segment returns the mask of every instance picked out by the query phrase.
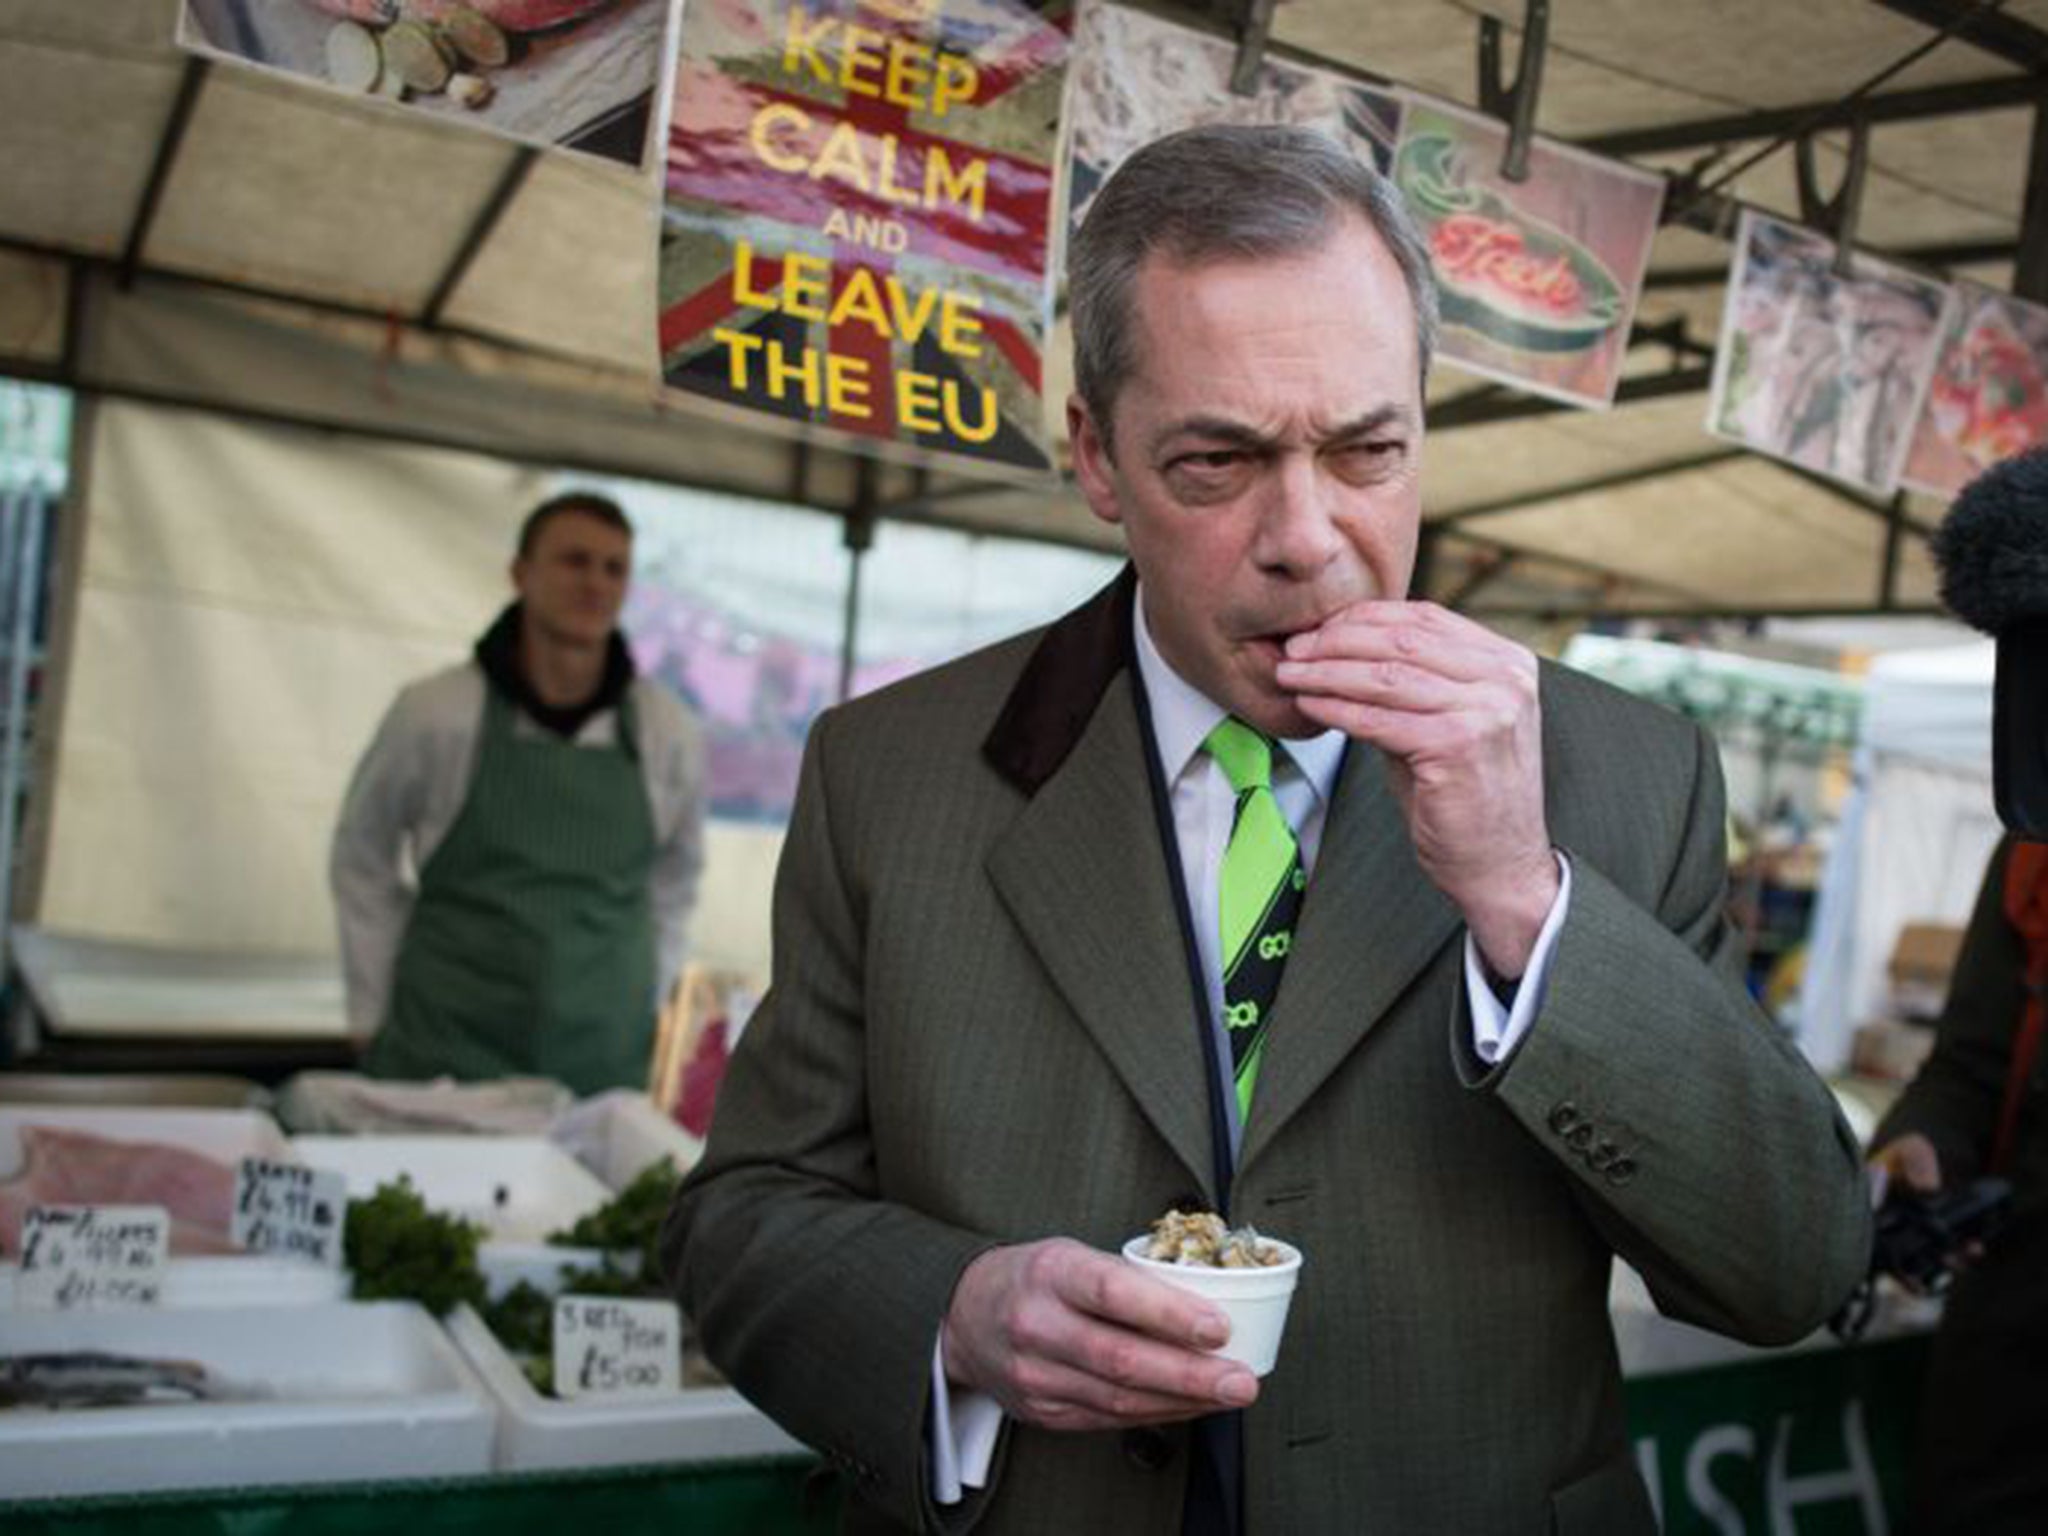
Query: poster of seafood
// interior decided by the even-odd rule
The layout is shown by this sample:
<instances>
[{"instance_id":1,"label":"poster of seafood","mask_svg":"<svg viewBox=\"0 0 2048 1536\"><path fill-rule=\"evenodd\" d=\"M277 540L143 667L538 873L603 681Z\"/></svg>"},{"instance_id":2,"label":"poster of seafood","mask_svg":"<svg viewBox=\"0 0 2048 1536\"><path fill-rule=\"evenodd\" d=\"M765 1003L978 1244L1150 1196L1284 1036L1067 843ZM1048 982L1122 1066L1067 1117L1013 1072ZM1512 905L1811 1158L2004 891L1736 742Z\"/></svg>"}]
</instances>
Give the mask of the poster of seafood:
<instances>
[{"instance_id":1,"label":"poster of seafood","mask_svg":"<svg viewBox=\"0 0 2048 1536\"><path fill-rule=\"evenodd\" d=\"M1972 283L1959 281L1928 389L1900 480L1908 487L1940 498L1952 497L1986 468L2025 449L2048 442L2048 309Z\"/></svg>"},{"instance_id":2,"label":"poster of seafood","mask_svg":"<svg viewBox=\"0 0 2048 1536\"><path fill-rule=\"evenodd\" d=\"M566 148L639 168L647 163L658 115L654 111L677 0L183 0L177 40L186 49L548 147Z\"/></svg>"},{"instance_id":3,"label":"poster of seafood","mask_svg":"<svg viewBox=\"0 0 2048 1536\"><path fill-rule=\"evenodd\" d=\"M1509 135L1505 124L1413 95L1407 97L1393 173L1430 244L1439 280L1443 327L1438 355L1445 361L1541 396L1602 410L1611 404L1625 357L1628 335L1662 206L1664 178L1539 139L1531 143L1526 180L1511 182L1501 172Z\"/></svg>"},{"instance_id":4,"label":"poster of seafood","mask_svg":"<svg viewBox=\"0 0 2048 1536\"><path fill-rule=\"evenodd\" d=\"M1077 230L1098 189L1118 164L1140 145L1183 128L1216 123L1289 124L1319 128L1348 143L1384 173L1390 167L1401 109L1397 97L1328 72L1268 57L1261 63L1253 95L1238 96L1229 88L1237 50L1231 42L1103 0L1085 0L1077 27L1069 102L1068 231Z\"/></svg>"},{"instance_id":5,"label":"poster of seafood","mask_svg":"<svg viewBox=\"0 0 2048 1536\"><path fill-rule=\"evenodd\" d=\"M1944 285L1874 258L1854 254L1849 276L1835 272L1835 243L1818 233L1747 210L1740 220L1716 358L1707 424L1709 432L1884 497L1894 492L1935 362L1949 291Z\"/></svg>"},{"instance_id":6,"label":"poster of seafood","mask_svg":"<svg viewBox=\"0 0 2048 1536\"><path fill-rule=\"evenodd\" d=\"M667 152L658 272L659 347L666 384L701 397L835 431L854 443L970 457L981 465L1043 471L1051 461L1043 407L1042 359L1051 321L1050 221L1059 117L1073 18L1065 0L691 0L682 28Z\"/></svg>"}]
</instances>

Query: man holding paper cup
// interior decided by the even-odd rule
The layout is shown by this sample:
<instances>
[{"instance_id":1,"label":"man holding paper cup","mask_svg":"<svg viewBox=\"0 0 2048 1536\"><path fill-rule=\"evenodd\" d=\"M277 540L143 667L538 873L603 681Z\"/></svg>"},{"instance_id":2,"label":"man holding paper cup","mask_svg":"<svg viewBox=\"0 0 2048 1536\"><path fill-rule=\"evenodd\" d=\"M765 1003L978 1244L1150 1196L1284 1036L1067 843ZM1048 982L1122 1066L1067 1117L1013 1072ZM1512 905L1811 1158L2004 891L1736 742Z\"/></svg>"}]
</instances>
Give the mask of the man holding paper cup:
<instances>
[{"instance_id":1,"label":"man holding paper cup","mask_svg":"<svg viewBox=\"0 0 2048 1536\"><path fill-rule=\"evenodd\" d=\"M1104 594L1053 624L823 715L814 727L776 892L774 983L729 1070L706 1157L679 1194L665 1249L712 1358L751 1398L848 1475L850 1529L1172 1532L1652 1533L1656 1524L1627 1443L1606 1286L1615 1254L1637 1267L1670 1314L1758 1343L1794 1340L1827 1319L1864 1269L1870 1227L1855 1144L1823 1085L1748 1001L1724 920L1723 796L1713 744L1692 725L1564 670L1408 591L1421 516L1422 391L1436 319L1428 256L1387 182L1306 129L1203 128L1135 153L1099 194L1068 263L1079 391L1068 407L1077 481L1094 512L1125 529L1132 565ZM1303 1256L1274 1369L1263 1378L1224 1356L1224 1313L1118 1255L1167 1209L1210 1210L1284 1241Z\"/></svg>"}]
</instances>

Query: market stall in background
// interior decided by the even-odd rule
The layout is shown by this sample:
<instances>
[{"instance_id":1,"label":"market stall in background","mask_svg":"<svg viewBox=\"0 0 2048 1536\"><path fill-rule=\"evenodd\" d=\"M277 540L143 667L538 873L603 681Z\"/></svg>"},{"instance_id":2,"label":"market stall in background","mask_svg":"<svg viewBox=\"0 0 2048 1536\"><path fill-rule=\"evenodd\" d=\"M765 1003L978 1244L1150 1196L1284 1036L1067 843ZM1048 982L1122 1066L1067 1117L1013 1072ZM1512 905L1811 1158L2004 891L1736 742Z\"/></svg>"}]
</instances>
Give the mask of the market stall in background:
<instances>
[{"instance_id":1,"label":"market stall in background","mask_svg":"<svg viewBox=\"0 0 2048 1536\"><path fill-rule=\"evenodd\" d=\"M768 896L806 732L821 708L1065 611L1121 565L1065 473L1069 340L1059 298L1064 240L1108 169L1136 143L1192 120L1319 125L1396 178L1423 221L1446 286L1416 591L1702 721L1720 742L1731 802L1731 917L1749 941L1751 987L1866 1132L1919 1060L1991 842L1986 648L1939 618L1927 536L1962 483L2048 431L2048 179L2034 129L2048 29L1960 4L1414 0L1175 7L953 0L836 10L793 0L484 0L412 10L286 0L82 7L30 0L0 19L0 555L0 874L8 916L0 1085L0 1519L12 1530L185 1532L275 1520L344 1532L439 1521L765 1531L831 1528L831 1475L715 1376L652 1270L652 1225L715 1115L719 1076L768 977ZM614 496L636 524L634 585L622 621L636 659L704 722L711 778L705 883L643 1088L580 1098L547 1079L390 1085L354 1073L324 868L349 769L400 683L461 655L495 609L521 511L572 485ZM1810 1507L1844 1530L1894 1529L1930 1304L1885 1288L1859 1329L1756 1352L1662 1319L1626 1271L1612 1293L1638 1460L1667 1532L1781 1529Z\"/></svg>"}]
</instances>

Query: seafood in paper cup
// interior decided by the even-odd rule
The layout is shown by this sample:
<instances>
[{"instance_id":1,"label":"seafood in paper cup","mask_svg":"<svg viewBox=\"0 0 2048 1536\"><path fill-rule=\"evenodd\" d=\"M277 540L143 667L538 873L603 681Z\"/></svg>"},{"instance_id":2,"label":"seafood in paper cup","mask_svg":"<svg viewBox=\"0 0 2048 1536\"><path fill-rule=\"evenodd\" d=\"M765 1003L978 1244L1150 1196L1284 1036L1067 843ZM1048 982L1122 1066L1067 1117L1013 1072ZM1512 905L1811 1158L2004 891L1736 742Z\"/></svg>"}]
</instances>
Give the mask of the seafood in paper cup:
<instances>
[{"instance_id":1,"label":"seafood in paper cup","mask_svg":"<svg viewBox=\"0 0 2048 1536\"><path fill-rule=\"evenodd\" d=\"M1214 1213L1187 1214L1173 1210L1122 1246L1123 1260L1147 1274L1211 1301L1228 1317L1230 1338L1212 1353L1241 1362L1260 1377L1272 1371L1303 1259L1294 1246L1244 1228L1231 1229Z\"/></svg>"}]
</instances>

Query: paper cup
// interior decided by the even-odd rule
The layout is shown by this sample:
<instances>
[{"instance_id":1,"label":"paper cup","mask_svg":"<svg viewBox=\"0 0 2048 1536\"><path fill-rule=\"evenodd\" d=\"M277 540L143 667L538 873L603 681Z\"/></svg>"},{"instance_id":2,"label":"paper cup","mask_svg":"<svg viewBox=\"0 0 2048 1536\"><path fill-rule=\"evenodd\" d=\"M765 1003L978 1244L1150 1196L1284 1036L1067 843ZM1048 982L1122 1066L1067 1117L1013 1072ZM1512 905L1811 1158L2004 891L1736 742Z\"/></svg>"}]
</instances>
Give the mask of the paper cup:
<instances>
[{"instance_id":1,"label":"paper cup","mask_svg":"<svg viewBox=\"0 0 2048 1536\"><path fill-rule=\"evenodd\" d=\"M1261 1241L1282 1251L1283 1263L1257 1268L1231 1269L1161 1262L1144 1256L1150 1233L1132 1238L1121 1250L1124 1260L1142 1272L1214 1302L1226 1315L1230 1324L1230 1338L1213 1353L1245 1364L1255 1375L1264 1376L1274 1368L1288 1310L1303 1262L1301 1251L1286 1243L1262 1236Z\"/></svg>"}]
</instances>

